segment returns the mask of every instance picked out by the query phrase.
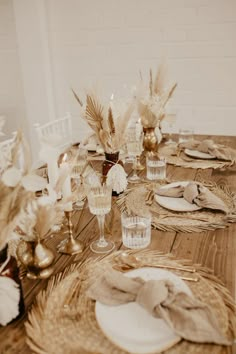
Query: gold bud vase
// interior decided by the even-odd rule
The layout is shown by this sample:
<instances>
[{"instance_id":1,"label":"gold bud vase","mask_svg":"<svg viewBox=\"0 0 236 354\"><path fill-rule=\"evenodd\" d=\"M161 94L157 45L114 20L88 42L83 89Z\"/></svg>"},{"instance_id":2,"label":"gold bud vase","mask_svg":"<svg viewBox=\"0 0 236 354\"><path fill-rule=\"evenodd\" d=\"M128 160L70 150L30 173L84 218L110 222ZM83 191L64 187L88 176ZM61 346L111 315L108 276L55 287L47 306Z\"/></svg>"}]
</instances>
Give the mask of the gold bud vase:
<instances>
[{"instance_id":1,"label":"gold bud vase","mask_svg":"<svg viewBox=\"0 0 236 354\"><path fill-rule=\"evenodd\" d=\"M143 128L144 135L143 140L143 145L144 151L149 152L157 152L158 148L158 144L157 137L155 133L155 127L150 127L152 128Z\"/></svg>"}]
</instances>

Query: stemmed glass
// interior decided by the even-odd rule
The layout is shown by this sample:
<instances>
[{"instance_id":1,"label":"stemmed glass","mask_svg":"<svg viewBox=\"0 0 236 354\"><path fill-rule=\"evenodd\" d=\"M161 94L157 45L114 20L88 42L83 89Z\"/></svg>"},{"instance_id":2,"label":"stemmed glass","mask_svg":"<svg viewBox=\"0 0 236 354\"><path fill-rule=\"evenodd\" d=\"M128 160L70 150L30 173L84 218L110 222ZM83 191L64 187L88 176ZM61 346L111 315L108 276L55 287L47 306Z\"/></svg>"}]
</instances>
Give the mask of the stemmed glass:
<instances>
[{"instance_id":1,"label":"stemmed glass","mask_svg":"<svg viewBox=\"0 0 236 354\"><path fill-rule=\"evenodd\" d=\"M72 177L75 182L77 187L77 200L74 205L74 209L76 210L80 210L83 208L84 204L84 192L83 181L83 177L82 175L87 164L87 160L88 152L86 148L80 147L77 152L75 160L73 163L71 174L71 179Z\"/></svg>"},{"instance_id":2,"label":"stemmed glass","mask_svg":"<svg viewBox=\"0 0 236 354\"><path fill-rule=\"evenodd\" d=\"M128 179L128 181L132 183L139 182L140 178L137 174L137 168L139 156L141 155L142 151L143 139L143 135L137 136L136 128L132 128L128 130L126 144L129 157L133 157L133 174Z\"/></svg>"},{"instance_id":3,"label":"stemmed glass","mask_svg":"<svg viewBox=\"0 0 236 354\"><path fill-rule=\"evenodd\" d=\"M87 196L89 209L91 213L97 216L100 234L99 240L92 242L90 245L91 250L96 253L108 253L115 248L114 242L105 239L104 232L105 215L110 212L111 208L111 202L112 190L110 186L105 184L98 186L91 186L87 187Z\"/></svg>"},{"instance_id":4,"label":"stemmed glass","mask_svg":"<svg viewBox=\"0 0 236 354\"><path fill-rule=\"evenodd\" d=\"M164 143L168 145L171 144L175 144L175 140L174 142L172 138L173 127L176 121L176 113L168 113L170 114L166 114L164 120L168 125L168 140Z\"/></svg>"}]
</instances>

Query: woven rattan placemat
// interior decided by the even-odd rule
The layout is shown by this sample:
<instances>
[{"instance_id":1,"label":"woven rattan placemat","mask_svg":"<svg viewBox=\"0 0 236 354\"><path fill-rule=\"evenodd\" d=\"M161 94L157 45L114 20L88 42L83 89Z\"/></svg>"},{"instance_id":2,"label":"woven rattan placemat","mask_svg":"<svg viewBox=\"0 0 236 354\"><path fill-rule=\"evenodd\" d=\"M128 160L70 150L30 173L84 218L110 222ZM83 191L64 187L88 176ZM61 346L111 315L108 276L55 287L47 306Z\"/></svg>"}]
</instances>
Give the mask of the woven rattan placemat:
<instances>
[{"instance_id":1,"label":"woven rattan placemat","mask_svg":"<svg viewBox=\"0 0 236 354\"><path fill-rule=\"evenodd\" d=\"M236 221L236 199L234 193L230 191L229 187L226 185L218 185L212 182L203 182L202 180L203 185L223 200L229 209L229 213L227 215L219 211L207 209L203 209L192 212L177 212L165 209L156 202L154 196L155 191L161 184L146 182L130 188L118 198L117 203L122 211L124 211L130 214L142 216L151 212L152 216L152 226L162 231L189 232L200 232L210 230L214 230L218 228L223 228Z\"/></svg>"},{"instance_id":2,"label":"woven rattan placemat","mask_svg":"<svg viewBox=\"0 0 236 354\"><path fill-rule=\"evenodd\" d=\"M68 268L63 272L53 277L48 284L47 289L39 293L26 322L27 342L30 348L36 353L53 354L90 353L121 354L127 353L120 349L107 339L98 326L95 316L95 302L89 299L86 295L86 290L103 271L110 265L116 264L117 258L121 251L112 254L104 258L88 261L82 265L76 264ZM209 272L204 268L196 267L196 273L199 277L199 282L188 282L188 285L196 297L210 305L214 310L222 331L227 336L232 339L235 326L235 305L226 288ZM198 353L211 354L226 353L225 348L221 346L206 344L199 344L191 343L183 340L165 352L169 354ZM161 263L161 264L189 266L189 264L175 260L169 255L164 255L154 251L129 251L129 253L137 254L144 263L153 264ZM186 271L181 274L186 276ZM180 274L178 270L173 272Z\"/></svg>"},{"instance_id":3,"label":"woven rattan placemat","mask_svg":"<svg viewBox=\"0 0 236 354\"><path fill-rule=\"evenodd\" d=\"M204 169L210 169L208 168L217 169L224 169L232 166L234 164L230 161L226 161L214 159L208 160L202 159L192 158L184 154L184 152L179 153L177 150L176 146L161 146L158 151L160 155L165 156L166 159L168 164L170 164L181 167L185 168Z\"/></svg>"}]
</instances>

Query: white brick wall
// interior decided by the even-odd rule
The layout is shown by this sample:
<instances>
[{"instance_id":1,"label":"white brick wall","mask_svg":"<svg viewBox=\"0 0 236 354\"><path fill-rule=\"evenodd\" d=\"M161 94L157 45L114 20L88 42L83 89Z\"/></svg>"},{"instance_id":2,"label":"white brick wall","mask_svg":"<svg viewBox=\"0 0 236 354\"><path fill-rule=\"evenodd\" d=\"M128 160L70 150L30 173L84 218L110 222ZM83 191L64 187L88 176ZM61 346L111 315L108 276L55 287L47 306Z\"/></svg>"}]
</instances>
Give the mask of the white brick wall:
<instances>
[{"instance_id":1,"label":"white brick wall","mask_svg":"<svg viewBox=\"0 0 236 354\"><path fill-rule=\"evenodd\" d=\"M52 66L52 84L56 115L61 116L67 111L72 112L75 138L80 139L88 128L79 116L79 108L70 91L71 86L84 98L84 88L97 83L109 97L112 92L124 94L124 85L133 86L137 83L140 69L147 78L149 68L156 70L162 56L166 56L168 60L170 79L178 81L178 87L172 102L178 113L176 131L181 126L192 125L197 133L236 135L236 0L34 0L34 3L44 2L46 6L46 20L49 43L49 53ZM8 118L7 131L11 131L20 125L26 130L27 126L25 115L29 102L25 105L22 84L25 73L19 63L12 0L0 0L0 114L5 114ZM26 0L22 4L27 14ZM32 123L34 117L27 117ZM43 115L41 121L46 121Z\"/></svg>"},{"instance_id":2,"label":"white brick wall","mask_svg":"<svg viewBox=\"0 0 236 354\"><path fill-rule=\"evenodd\" d=\"M57 113L60 114L67 110L72 111L75 126L78 125L79 108L69 91L71 85L82 95L84 87L98 81L107 94L120 89L124 83L131 86L137 83L139 69L147 74L150 67L156 69L162 55L168 58L170 78L178 81L178 87L173 102L177 109L178 118L176 127L192 125L197 133L204 133L236 135L236 0L230 0L66 0L48 0L47 5L52 58L56 91Z\"/></svg>"},{"instance_id":3,"label":"white brick wall","mask_svg":"<svg viewBox=\"0 0 236 354\"><path fill-rule=\"evenodd\" d=\"M14 16L12 4L12 0L0 0L0 115L4 115L6 118L6 123L4 131L7 135L18 128L21 128L25 131L27 131L27 122L25 118L25 107L20 66L17 47Z\"/></svg>"}]
</instances>

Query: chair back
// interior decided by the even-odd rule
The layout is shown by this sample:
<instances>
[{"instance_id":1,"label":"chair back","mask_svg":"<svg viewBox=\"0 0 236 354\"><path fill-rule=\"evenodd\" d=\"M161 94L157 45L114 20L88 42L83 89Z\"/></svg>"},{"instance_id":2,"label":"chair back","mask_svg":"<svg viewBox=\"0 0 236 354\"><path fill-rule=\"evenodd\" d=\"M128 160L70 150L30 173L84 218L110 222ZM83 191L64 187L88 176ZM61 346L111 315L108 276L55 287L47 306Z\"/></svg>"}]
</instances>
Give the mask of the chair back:
<instances>
[{"instance_id":1,"label":"chair back","mask_svg":"<svg viewBox=\"0 0 236 354\"><path fill-rule=\"evenodd\" d=\"M13 146L15 140L16 132L14 132L13 135L13 137L0 142L0 156L1 154L0 163L0 174L2 173L4 169L8 166L11 159L11 150Z\"/></svg>"},{"instance_id":2,"label":"chair back","mask_svg":"<svg viewBox=\"0 0 236 354\"><path fill-rule=\"evenodd\" d=\"M64 117L47 123L42 125L36 124L35 125L38 137L41 143L45 142L61 149L64 149L69 146L72 142L72 131L71 116L68 112Z\"/></svg>"}]
</instances>

